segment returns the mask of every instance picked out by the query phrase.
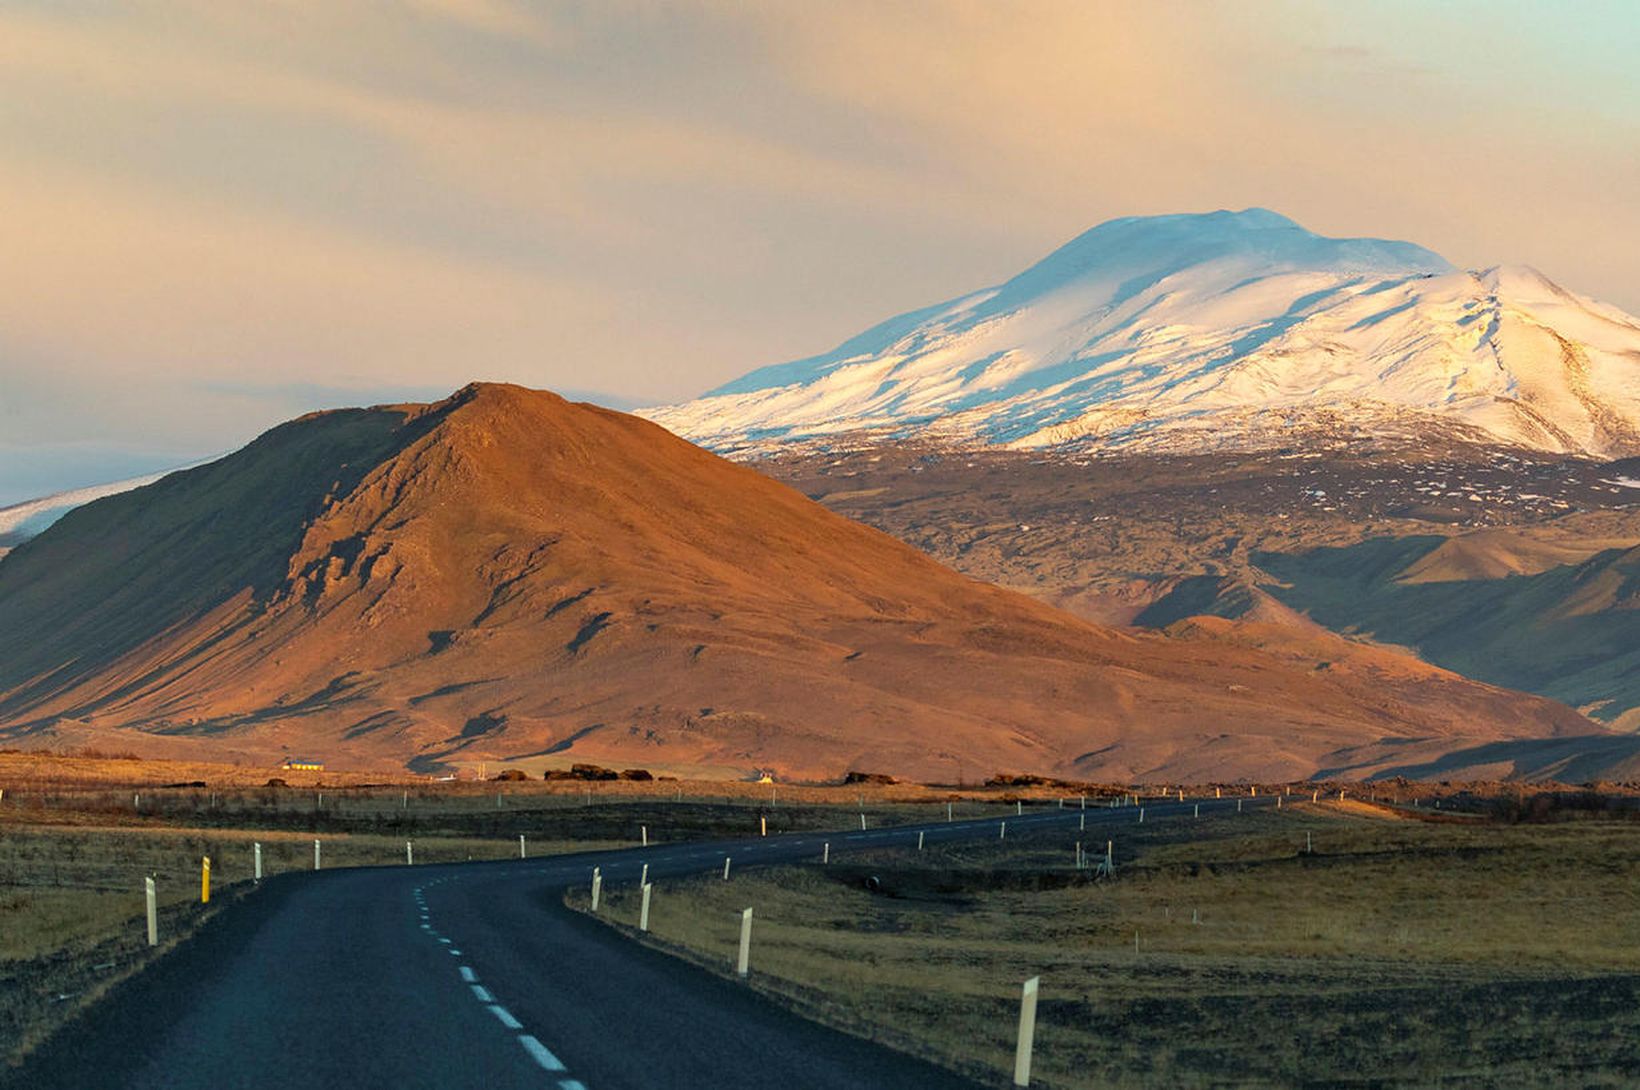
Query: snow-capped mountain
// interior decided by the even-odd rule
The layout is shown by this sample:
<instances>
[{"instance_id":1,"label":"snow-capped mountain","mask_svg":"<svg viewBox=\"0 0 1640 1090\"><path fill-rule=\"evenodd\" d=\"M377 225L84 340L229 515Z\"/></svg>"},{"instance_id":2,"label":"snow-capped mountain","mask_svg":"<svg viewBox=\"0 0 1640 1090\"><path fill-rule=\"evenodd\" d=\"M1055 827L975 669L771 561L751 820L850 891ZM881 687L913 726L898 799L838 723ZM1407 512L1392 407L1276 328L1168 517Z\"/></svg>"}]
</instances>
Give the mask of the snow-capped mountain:
<instances>
[{"instance_id":1,"label":"snow-capped mountain","mask_svg":"<svg viewBox=\"0 0 1640 1090\"><path fill-rule=\"evenodd\" d=\"M1432 434L1560 452L1611 455L1640 453L1640 319L1563 289L1528 267L1460 271L1437 254L1407 242L1324 238L1269 210L1117 219L1094 228L1004 284L888 320L821 356L759 369L692 402L642 412L677 433L719 450L744 450L860 432L1024 448L1068 444L1172 450L1286 445L1311 428L1414 438Z\"/></svg>"}]
</instances>

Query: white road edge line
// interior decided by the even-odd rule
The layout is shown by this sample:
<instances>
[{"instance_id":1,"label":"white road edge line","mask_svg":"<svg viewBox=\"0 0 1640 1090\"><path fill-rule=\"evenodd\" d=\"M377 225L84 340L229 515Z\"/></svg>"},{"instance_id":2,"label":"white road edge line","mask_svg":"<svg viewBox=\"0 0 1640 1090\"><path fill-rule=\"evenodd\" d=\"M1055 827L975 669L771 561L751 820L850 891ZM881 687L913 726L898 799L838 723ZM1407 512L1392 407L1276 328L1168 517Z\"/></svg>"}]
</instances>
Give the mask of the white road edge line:
<instances>
[{"instance_id":1,"label":"white road edge line","mask_svg":"<svg viewBox=\"0 0 1640 1090\"><path fill-rule=\"evenodd\" d=\"M559 1090L587 1090L586 1084L574 1079L566 1079L559 1082Z\"/></svg>"},{"instance_id":2,"label":"white road edge line","mask_svg":"<svg viewBox=\"0 0 1640 1090\"><path fill-rule=\"evenodd\" d=\"M472 983L476 981L476 975L470 967L464 965L459 967L460 974L464 982Z\"/></svg>"},{"instance_id":3,"label":"white road edge line","mask_svg":"<svg viewBox=\"0 0 1640 1090\"><path fill-rule=\"evenodd\" d=\"M508 1030L518 1030L522 1028L522 1024L508 1011L503 1007L497 1004L489 1004L488 1009Z\"/></svg>"},{"instance_id":4,"label":"white road edge line","mask_svg":"<svg viewBox=\"0 0 1640 1090\"><path fill-rule=\"evenodd\" d=\"M481 1003L490 1004L495 1002L494 997L488 990L479 984L473 983L470 987L474 995Z\"/></svg>"},{"instance_id":5,"label":"white road edge line","mask_svg":"<svg viewBox=\"0 0 1640 1090\"><path fill-rule=\"evenodd\" d=\"M519 1036L518 1040L524 1048L541 1067L549 1071L560 1072L567 1070L564 1064L533 1035L524 1034Z\"/></svg>"}]
</instances>

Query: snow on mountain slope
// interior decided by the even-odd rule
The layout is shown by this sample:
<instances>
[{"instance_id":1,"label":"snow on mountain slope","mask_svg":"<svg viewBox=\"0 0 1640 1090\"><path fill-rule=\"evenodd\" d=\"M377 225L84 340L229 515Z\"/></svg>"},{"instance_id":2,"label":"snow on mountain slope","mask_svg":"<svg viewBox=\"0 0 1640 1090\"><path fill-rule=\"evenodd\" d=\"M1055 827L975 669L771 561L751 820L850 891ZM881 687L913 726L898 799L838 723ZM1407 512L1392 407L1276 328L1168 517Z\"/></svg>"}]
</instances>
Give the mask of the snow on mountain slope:
<instances>
[{"instance_id":1,"label":"snow on mountain slope","mask_svg":"<svg viewBox=\"0 0 1640 1090\"><path fill-rule=\"evenodd\" d=\"M129 491L156 482L173 470L100 485L60 492L0 508L0 550L37 535L70 510L95 500Z\"/></svg>"},{"instance_id":2,"label":"snow on mountain slope","mask_svg":"<svg viewBox=\"0 0 1640 1090\"><path fill-rule=\"evenodd\" d=\"M1461 272L1432 251L1404 242L1320 237L1272 211L1246 211L1118 219L1094 228L1003 285L891 319L821 356L760 369L688 403L641 412L679 434L724 451L865 431L1021 448L1066 443L1169 449L1285 445L1307 428L1414 437L1430 432L1552 451L1615 455L1640 452L1640 320L1566 291L1530 268Z\"/></svg>"}]
</instances>

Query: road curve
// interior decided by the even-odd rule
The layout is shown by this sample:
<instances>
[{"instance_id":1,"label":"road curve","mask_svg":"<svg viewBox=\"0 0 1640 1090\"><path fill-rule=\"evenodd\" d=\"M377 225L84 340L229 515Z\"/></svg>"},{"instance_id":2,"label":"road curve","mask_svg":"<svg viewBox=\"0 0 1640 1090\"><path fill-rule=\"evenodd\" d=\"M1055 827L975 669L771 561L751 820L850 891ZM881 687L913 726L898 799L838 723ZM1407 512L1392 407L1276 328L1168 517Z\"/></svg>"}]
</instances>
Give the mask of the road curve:
<instances>
[{"instance_id":1,"label":"road curve","mask_svg":"<svg viewBox=\"0 0 1640 1090\"><path fill-rule=\"evenodd\" d=\"M561 907L562 890L586 882L597 865L607 886L636 881L645 862L652 880L721 870L725 854L740 868L817 859L825 841L836 859L859 849L915 845L919 831L932 843L995 837L999 817L955 822L659 846L527 860L434 866L364 868L278 876L71 1023L0 1084L36 1088L384 1087L469 1086L563 1090L648 1090L652 1088L746 1088L971 1087L973 1083L923 1061L805 1020L741 986L636 943ZM1076 826L1084 811L1054 808L1005 818L1011 829ZM1089 828L1130 824L1138 819L1134 807L1086 809ZM1192 802L1145 802L1147 821L1190 814ZM1203 812L1237 808L1236 799L1200 801Z\"/></svg>"}]
</instances>

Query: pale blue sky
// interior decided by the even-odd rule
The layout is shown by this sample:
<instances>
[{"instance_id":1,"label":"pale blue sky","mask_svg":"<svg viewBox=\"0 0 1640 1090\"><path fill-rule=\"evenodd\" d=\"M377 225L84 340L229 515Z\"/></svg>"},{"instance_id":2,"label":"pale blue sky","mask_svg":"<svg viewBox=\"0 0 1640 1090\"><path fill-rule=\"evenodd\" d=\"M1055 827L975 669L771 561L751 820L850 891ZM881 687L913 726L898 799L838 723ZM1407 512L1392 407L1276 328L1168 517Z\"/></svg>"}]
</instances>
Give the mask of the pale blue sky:
<instances>
[{"instance_id":1,"label":"pale blue sky","mask_svg":"<svg viewBox=\"0 0 1640 1090\"><path fill-rule=\"evenodd\" d=\"M1412 239L1462 264L1533 263L1568 287L1640 312L1640 9L1628 3L1116 4L1069 2L512 3L507 0L16 2L0 5L0 207L7 209L0 279L0 501L237 445L271 423L312 407L451 389L475 377L602 393L621 406L683 398L757 366L821 351L886 316L1001 280L1092 224L1122 215L1264 205L1325 233Z\"/></svg>"}]
</instances>

